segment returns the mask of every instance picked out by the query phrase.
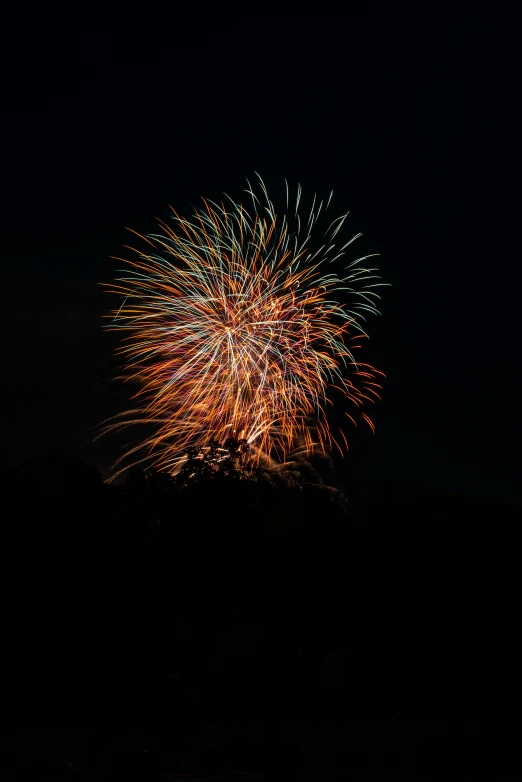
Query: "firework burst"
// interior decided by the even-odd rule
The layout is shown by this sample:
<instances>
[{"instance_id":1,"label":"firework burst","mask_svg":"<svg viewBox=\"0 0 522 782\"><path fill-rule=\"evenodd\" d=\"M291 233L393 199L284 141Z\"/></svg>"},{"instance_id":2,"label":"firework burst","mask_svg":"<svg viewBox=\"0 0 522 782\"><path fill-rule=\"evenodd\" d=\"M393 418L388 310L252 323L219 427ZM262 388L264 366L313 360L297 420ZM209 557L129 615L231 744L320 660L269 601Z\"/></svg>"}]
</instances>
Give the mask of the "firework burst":
<instances>
[{"instance_id":1,"label":"firework burst","mask_svg":"<svg viewBox=\"0 0 522 782\"><path fill-rule=\"evenodd\" d=\"M172 211L172 222L159 221L160 233L139 237L143 249L128 247L136 256L124 262L128 269L107 289L121 296L121 305L110 314L109 329L127 332L118 351L125 359L125 379L138 384L134 408L106 422L100 434L117 431L132 425L147 424L148 434L118 459L115 476L133 464L143 463L173 473L178 472L189 449L205 449L210 441L223 445L232 436L247 444L253 463L264 457L283 461L299 445L306 452L348 448L342 429L332 432L325 415L333 388L355 407L345 414L356 424L355 412L373 428L370 417L359 409L379 396L378 371L353 357L361 338L366 336L362 323L366 313L376 313L377 270L366 265L369 255L350 261L341 277L331 270L361 233L339 246L336 240L347 214L332 220L318 242L314 236L331 203L332 193L325 203L315 197L307 214L300 213L302 190L299 185L292 205L286 185L286 212L277 215L261 177L256 190L248 183L249 208L227 196L220 204L205 200L189 220Z\"/></svg>"}]
</instances>

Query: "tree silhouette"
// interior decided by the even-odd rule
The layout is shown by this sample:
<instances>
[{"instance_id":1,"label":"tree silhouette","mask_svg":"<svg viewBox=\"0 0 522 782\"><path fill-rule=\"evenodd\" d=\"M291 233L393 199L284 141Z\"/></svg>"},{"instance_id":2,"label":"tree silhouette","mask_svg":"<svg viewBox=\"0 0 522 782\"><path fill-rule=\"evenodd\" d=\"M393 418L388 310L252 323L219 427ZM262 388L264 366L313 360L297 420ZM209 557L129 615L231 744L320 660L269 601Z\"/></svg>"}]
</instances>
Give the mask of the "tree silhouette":
<instances>
[{"instance_id":1,"label":"tree silhouette","mask_svg":"<svg viewBox=\"0 0 522 782\"><path fill-rule=\"evenodd\" d=\"M247 441L232 435L221 444L215 440L211 440L207 446L200 448L190 447L185 454L185 460L177 476L178 485L185 486L190 482L204 481L214 477L223 477L241 479L251 478L255 472L253 462L249 455L249 449Z\"/></svg>"},{"instance_id":2,"label":"tree silhouette","mask_svg":"<svg viewBox=\"0 0 522 782\"><path fill-rule=\"evenodd\" d=\"M14 464L4 460L2 473L5 516L2 528L6 593L17 597L5 604L2 633L10 638L13 697L5 700L14 711L23 700L17 691L40 692L39 703L52 698L62 704L64 713L95 711L97 701L105 702L107 719L144 723L146 714L160 712L169 708L190 711L192 731L209 712L219 721L225 701L233 720L260 727L277 754L278 714L343 716L348 701L363 708L365 702L415 703L417 681L429 680L421 696L429 703L442 698L459 667L459 691L472 695L477 681L495 675L498 686L515 687L516 597L519 592L520 509L495 500L474 499L393 484L370 486L347 499L320 476L329 465L297 457L274 470L265 465L250 473L242 442L228 442L226 459L217 444L190 456L184 476L134 470L120 485L105 485L92 465L58 454ZM238 651L213 668L213 654L222 637L237 633ZM180 622L190 629L190 651L178 661ZM332 655L343 655L343 675L324 669ZM167 680L169 671L182 676L180 687ZM504 639L495 653L488 637ZM188 730L189 721L179 717L177 730Z\"/></svg>"}]
</instances>

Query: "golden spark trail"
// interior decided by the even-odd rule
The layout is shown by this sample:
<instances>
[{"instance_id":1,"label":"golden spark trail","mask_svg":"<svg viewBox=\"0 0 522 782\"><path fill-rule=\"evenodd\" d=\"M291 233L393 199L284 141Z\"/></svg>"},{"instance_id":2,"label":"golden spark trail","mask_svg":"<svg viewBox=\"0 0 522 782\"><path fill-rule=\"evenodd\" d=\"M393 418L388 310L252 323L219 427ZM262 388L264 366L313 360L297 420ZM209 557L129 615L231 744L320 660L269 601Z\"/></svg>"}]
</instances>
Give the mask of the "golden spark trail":
<instances>
[{"instance_id":1,"label":"golden spark trail","mask_svg":"<svg viewBox=\"0 0 522 782\"><path fill-rule=\"evenodd\" d=\"M343 451L330 429L326 414L328 388L334 388L359 407L378 396L377 369L355 361L353 353L365 331L361 323L368 313L376 314L376 269L359 265L371 258L368 254L347 264L345 277L337 275L330 264L340 259L356 237L337 249L333 241L347 215L335 219L317 242L313 236L320 214L324 217L331 203L315 205L315 196L308 218L300 219L298 209L303 190L299 185L295 207L289 208L287 184L287 212L278 216L259 176L262 194L256 195L249 183L253 211L227 197L228 204L205 200L192 219L185 219L172 210L172 225L159 221L160 234L141 235L128 229L148 245L143 251L128 246L135 255L115 282L104 287L123 299L109 316L107 328L127 333L118 352L125 360L125 378L138 385L135 408L104 423L101 435L136 425L149 425L143 440L120 457L114 477L138 462L174 474L182 467L188 448L204 449L211 440L221 444L233 433L247 441L254 463L264 456L284 460L298 443L305 443L305 450L338 448ZM374 426L367 413L359 413L373 431ZM340 431L345 450L348 446L345 434Z\"/></svg>"}]
</instances>

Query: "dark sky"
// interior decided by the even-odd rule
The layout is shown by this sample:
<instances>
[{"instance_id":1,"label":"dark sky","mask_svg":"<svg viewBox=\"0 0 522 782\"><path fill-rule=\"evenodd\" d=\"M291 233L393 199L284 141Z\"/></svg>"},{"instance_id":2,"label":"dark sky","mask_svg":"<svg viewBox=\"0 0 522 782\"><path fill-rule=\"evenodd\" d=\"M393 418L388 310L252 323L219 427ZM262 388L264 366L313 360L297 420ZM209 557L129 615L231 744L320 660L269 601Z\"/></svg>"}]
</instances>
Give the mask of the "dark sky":
<instances>
[{"instance_id":1,"label":"dark sky","mask_svg":"<svg viewBox=\"0 0 522 782\"><path fill-rule=\"evenodd\" d=\"M113 304L97 283L112 280L115 264L109 259L126 239L124 226L151 232L170 204L186 214L201 195L216 199L224 190L237 197L254 170L277 185L283 175L310 191L335 192L337 209L351 209L350 231L363 231L369 250L383 253L378 265L391 288L383 289L382 318L370 322L369 360L388 375L382 404L375 409L376 437L361 429L351 434L352 452L339 467L341 483L348 478L423 482L469 494L488 494L522 501L520 482L520 334L516 248L504 247L492 171L503 143L496 112L485 98L490 62L500 50L480 45L488 28L418 18L400 19L363 16L241 17L226 21L200 20L147 35L71 31L69 37L29 35L7 55L2 106L2 261L5 324L3 448L14 458L58 449L89 458L105 468L115 454L109 443L92 444L93 426L121 408L124 396L109 380L114 372L111 336L102 331L100 316Z\"/></svg>"}]
</instances>

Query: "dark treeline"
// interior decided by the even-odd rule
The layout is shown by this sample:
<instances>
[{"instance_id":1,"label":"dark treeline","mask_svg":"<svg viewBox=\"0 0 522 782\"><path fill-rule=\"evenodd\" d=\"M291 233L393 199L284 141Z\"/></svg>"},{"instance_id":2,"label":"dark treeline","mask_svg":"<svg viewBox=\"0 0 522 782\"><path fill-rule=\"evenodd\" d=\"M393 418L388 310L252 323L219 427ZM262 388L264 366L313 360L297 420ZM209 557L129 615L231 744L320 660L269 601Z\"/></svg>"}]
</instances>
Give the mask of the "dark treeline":
<instances>
[{"instance_id":1,"label":"dark treeline","mask_svg":"<svg viewBox=\"0 0 522 782\"><path fill-rule=\"evenodd\" d=\"M4 723L25 725L49 718L91 724L94 716L100 731L115 723L139 726L168 725L181 736L210 719L237 726L262 725L266 742L281 719L299 719L314 723L365 716L443 715L512 702L519 685L518 601L521 510L504 503L394 485L353 486L347 498L329 486L328 464L301 463L298 470L242 478L237 472L197 475L181 480L133 469L119 485L106 485L95 467L61 454L12 465L5 459L2 466L3 637L7 639L2 704Z\"/></svg>"}]
</instances>

